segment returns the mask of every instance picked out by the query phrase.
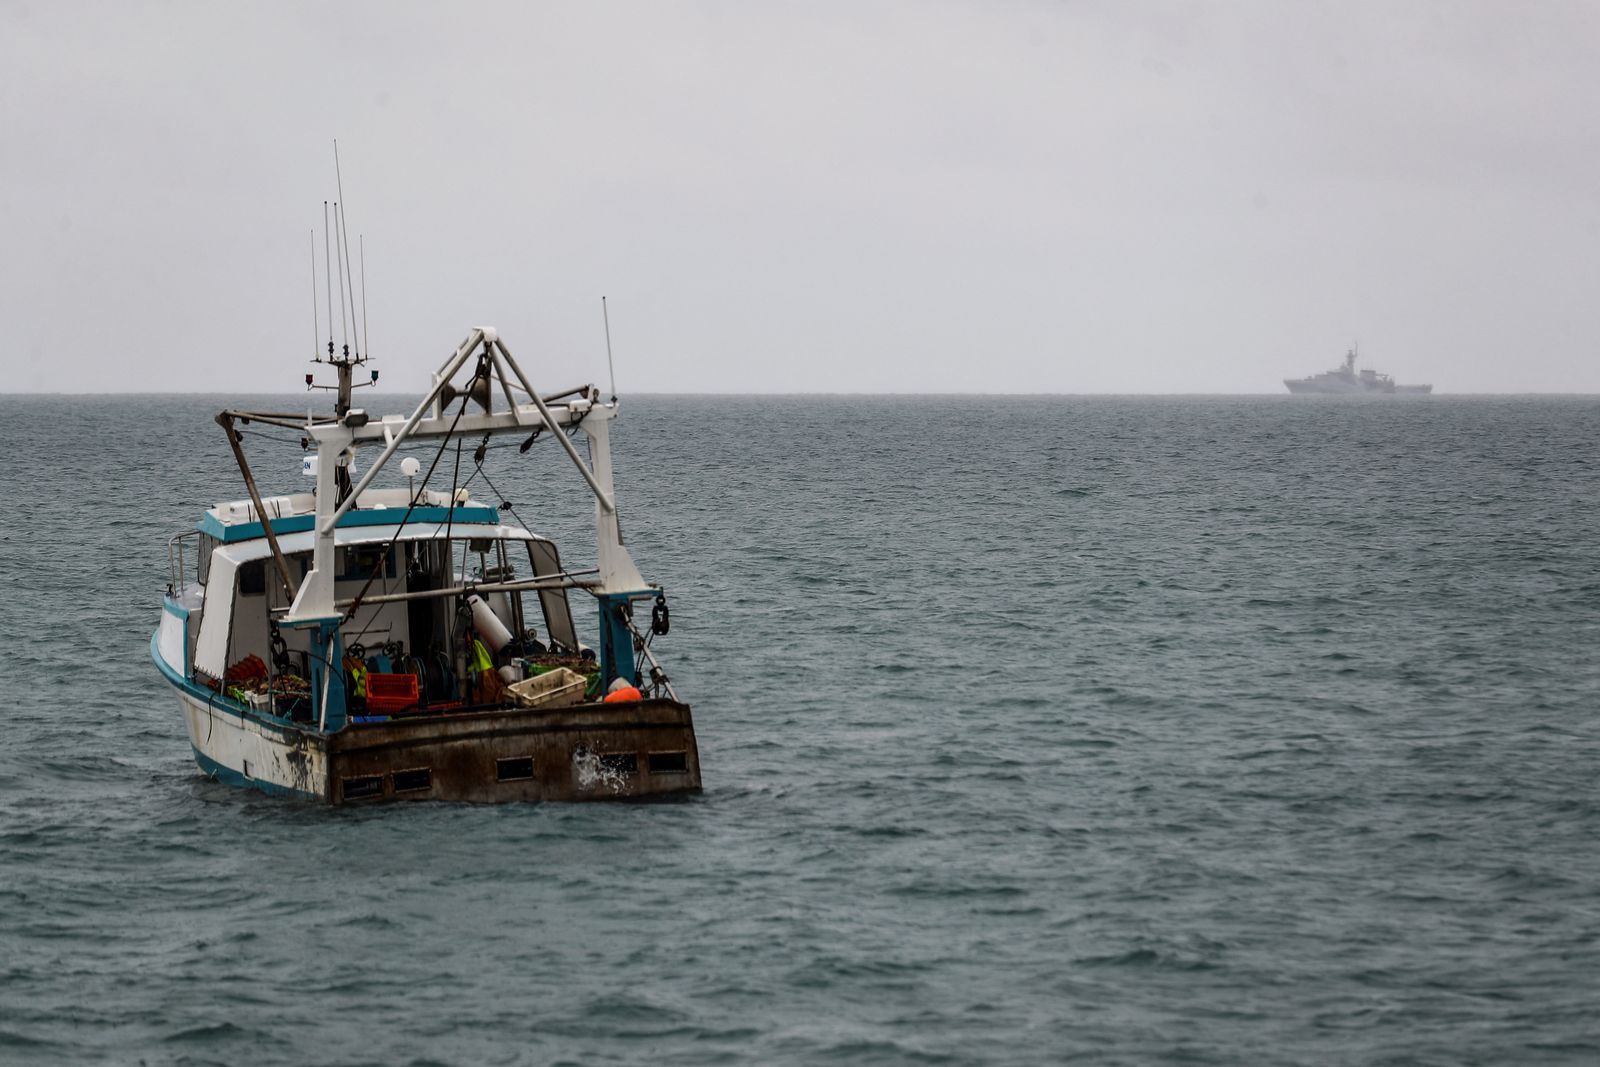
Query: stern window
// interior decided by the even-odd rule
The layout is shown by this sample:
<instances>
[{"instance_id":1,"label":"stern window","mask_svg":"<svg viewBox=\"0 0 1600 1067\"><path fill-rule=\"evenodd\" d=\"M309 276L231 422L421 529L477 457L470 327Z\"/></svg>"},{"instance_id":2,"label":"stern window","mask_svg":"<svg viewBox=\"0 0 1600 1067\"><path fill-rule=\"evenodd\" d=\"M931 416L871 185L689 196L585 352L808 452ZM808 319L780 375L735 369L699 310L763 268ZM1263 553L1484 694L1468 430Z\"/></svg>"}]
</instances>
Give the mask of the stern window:
<instances>
[{"instance_id":1,"label":"stern window","mask_svg":"<svg viewBox=\"0 0 1600 1067\"><path fill-rule=\"evenodd\" d=\"M431 768L416 768L404 770L393 771L393 780L394 788L397 793L402 792L427 790L431 788Z\"/></svg>"},{"instance_id":2,"label":"stern window","mask_svg":"<svg viewBox=\"0 0 1600 1067\"><path fill-rule=\"evenodd\" d=\"M371 776L349 777L342 779L342 795L344 800L355 800L382 796L384 782L381 774Z\"/></svg>"},{"instance_id":3,"label":"stern window","mask_svg":"<svg viewBox=\"0 0 1600 1067\"><path fill-rule=\"evenodd\" d=\"M598 756L599 766L606 771L628 775L636 774L638 770L638 761L636 753L603 753Z\"/></svg>"},{"instance_id":4,"label":"stern window","mask_svg":"<svg viewBox=\"0 0 1600 1067\"><path fill-rule=\"evenodd\" d=\"M503 758L496 761L497 780L501 782L533 779L534 774L533 761L531 757Z\"/></svg>"},{"instance_id":5,"label":"stern window","mask_svg":"<svg viewBox=\"0 0 1600 1067\"><path fill-rule=\"evenodd\" d=\"M682 773L687 771L686 751L669 751L667 752L653 752L648 754L648 766L651 774L674 773Z\"/></svg>"}]
</instances>

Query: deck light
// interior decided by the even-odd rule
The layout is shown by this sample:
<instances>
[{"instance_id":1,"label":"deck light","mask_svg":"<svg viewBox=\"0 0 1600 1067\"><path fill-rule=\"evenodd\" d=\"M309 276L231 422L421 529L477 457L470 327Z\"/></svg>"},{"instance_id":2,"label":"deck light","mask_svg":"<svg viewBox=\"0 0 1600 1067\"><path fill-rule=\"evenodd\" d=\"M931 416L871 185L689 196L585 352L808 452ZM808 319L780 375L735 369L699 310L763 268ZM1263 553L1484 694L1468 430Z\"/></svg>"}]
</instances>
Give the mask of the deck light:
<instances>
[{"instance_id":1,"label":"deck light","mask_svg":"<svg viewBox=\"0 0 1600 1067\"><path fill-rule=\"evenodd\" d=\"M408 479L408 491L410 500L414 505L417 499L413 481L414 477L420 470L420 463L415 457L407 456L402 459L400 466L401 471Z\"/></svg>"}]
</instances>

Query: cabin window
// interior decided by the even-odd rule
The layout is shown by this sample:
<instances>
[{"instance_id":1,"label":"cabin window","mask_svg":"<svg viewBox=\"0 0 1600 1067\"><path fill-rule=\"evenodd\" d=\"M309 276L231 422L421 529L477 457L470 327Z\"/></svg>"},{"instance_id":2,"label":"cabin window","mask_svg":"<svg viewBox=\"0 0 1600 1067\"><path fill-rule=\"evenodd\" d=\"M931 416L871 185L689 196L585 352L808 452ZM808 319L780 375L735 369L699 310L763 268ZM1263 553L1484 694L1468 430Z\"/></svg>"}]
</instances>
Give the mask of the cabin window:
<instances>
[{"instance_id":1,"label":"cabin window","mask_svg":"<svg viewBox=\"0 0 1600 1067\"><path fill-rule=\"evenodd\" d=\"M340 581L366 581L377 572L379 577L393 579L396 573L394 552L386 552L386 545L350 546L338 549L336 565L336 579Z\"/></svg>"},{"instance_id":2,"label":"cabin window","mask_svg":"<svg viewBox=\"0 0 1600 1067\"><path fill-rule=\"evenodd\" d=\"M497 780L502 782L509 781L528 780L534 778L533 757L501 758L496 761Z\"/></svg>"},{"instance_id":3,"label":"cabin window","mask_svg":"<svg viewBox=\"0 0 1600 1067\"><path fill-rule=\"evenodd\" d=\"M414 768L392 772L395 793L429 790L431 786L431 768Z\"/></svg>"},{"instance_id":4,"label":"cabin window","mask_svg":"<svg viewBox=\"0 0 1600 1067\"><path fill-rule=\"evenodd\" d=\"M653 752L648 754L648 767L651 774L676 773L683 773L687 771L687 755L685 751L676 751L672 752Z\"/></svg>"},{"instance_id":5,"label":"cabin window","mask_svg":"<svg viewBox=\"0 0 1600 1067\"><path fill-rule=\"evenodd\" d=\"M342 780L342 796L344 800L355 800L383 796L383 778L380 774L371 776L347 777Z\"/></svg>"},{"instance_id":6,"label":"cabin window","mask_svg":"<svg viewBox=\"0 0 1600 1067\"><path fill-rule=\"evenodd\" d=\"M238 572L238 591L240 596L259 596L265 593L266 583L265 560L255 560L240 564Z\"/></svg>"},{"instance_id":7,"label":"cabin window","mask_svg":"<svg viewBox=\"0 0 1600 1067\"><path fill-rule=\"evenodd\" d=\"M565 588L542 589L537 594L541 611L544 617L544 640L554 648L569 654L576 654L580 644L575 630ZM556 546L548 540L534 539L526 543L530 566L535 577L559 576L563 570Z\"/></svg>"},{"instance_id":8,"label":"cabin window","mask_svg":"<svg viewBox=\"0 0 1600 1067\"><path fill-rule=\"evenodd\" d=\"M219 542L216 538L203 533L199 536L197 549L198 555L196 573L196 580L203 585L208 579L213 553L219 546Z\"/></svg>"}]
</instances>

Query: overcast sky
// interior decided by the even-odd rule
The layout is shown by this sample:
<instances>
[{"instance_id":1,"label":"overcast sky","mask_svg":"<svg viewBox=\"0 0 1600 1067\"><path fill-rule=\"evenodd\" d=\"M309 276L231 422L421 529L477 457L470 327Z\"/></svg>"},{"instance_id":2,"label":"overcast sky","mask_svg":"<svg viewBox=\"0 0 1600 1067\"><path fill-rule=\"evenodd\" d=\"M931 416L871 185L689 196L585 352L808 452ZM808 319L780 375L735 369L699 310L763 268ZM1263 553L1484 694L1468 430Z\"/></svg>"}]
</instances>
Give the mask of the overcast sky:
<instances>
[{"instance_id":1,"label":"overcast sky","mask_svg":"<svg viewBox=\"0 0 1600 1067\"><path fill-rule=\"evenodd\" d=\"M1444 392L1600 391L1600 2L1310 2L392 3L106 3L0 0L0 391L292 391L313 349L311 233L335 192L332 139L339 138L351 241L365 234L370 349L389 387L414 391L473 324L494 324L538 384L606 379L600 296L607 295L621 392L1283 392L1281 379L1328 369L1358 340L1364 363Z\"/></svg>"}]
</instances>

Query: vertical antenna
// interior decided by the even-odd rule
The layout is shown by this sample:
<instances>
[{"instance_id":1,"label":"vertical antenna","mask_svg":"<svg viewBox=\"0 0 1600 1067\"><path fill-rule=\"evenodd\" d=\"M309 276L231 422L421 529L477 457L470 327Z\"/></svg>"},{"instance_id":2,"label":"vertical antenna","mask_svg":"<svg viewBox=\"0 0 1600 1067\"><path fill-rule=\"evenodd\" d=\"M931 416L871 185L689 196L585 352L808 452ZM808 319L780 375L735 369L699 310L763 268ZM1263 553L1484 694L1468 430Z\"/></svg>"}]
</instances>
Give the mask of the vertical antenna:
<instances>
[{"instance_id":1,"label":"vertical antenna","mask_svg":"<svg viewBox=\"0 0 1600 1067\"><path fill-rule=\"evenodd\" d=\"M319 311L315 288L315 234L314 227L311 233L311 288L313 300L314 329L313 336L313 349L314 359L316 358L320 334L320 322L318 314Z\"/></svg>"},{"instance_id":2,"label":"vertical antenna","mask_svg":"<svg viewBox=\"0 0 1600 1067\"><path fill-rule=\"evenodd\" d=\"M336 243L341 247L341 256L335 256L335 265L339 273L339 282L342 340L345 357L349 356L349 342L348 327L345 311L345 281L344 262L342 258L342 243L339 238L340 230L340 208L338 202L334 202L333 207L334 230Z\"/></svg>"},{"instance_id":3,"label":"vertical antenna","mask_svg":"<svg viewBox=\"0 0 1600 1067\"><path fill-rule=\"evenodd\" d=\"M358 247L360 255L361 285L361 301L362 335L367 353L370 358L370 338L368 333L366 312L367 306L365 290L364 247L364 235L358 234Z\"/></svg>"},{"instance_id":4,"label":"vertical antenna","mask_svg":"<svg viewBox=\"0 0 1600 1067\"><path fill-rule=\"evenodd\" d=\"M349 289L351 316L353 321L355 314L354 275L350 268L348 256L347 207L346 211L339 216L344 257L344 276ZM336 183L340 201L344 200L342 189L342 176L339 163L337 140L334 138L334 147L336 167ZM357 336L357 354L358 360L362 349L361 337ZM345 294L341 292L341 300Z\"/></svg>"},{"instance_id":5,"label":"vertical antenna","mask_svg":"<svg viewBox=\"0 0 1600 1067\"><path fill-rule=\"evenodd\" d=\"M610 372L611 395L612 403L616 402L616 393L614 367L609 329L609 320L606 301L606 297L602 295L602 309L605 328L609 373Z\"/></svg>"},{"instance_id":6,"label":"vertical antenna","mask_svg":"<svg viewBox=\"0 0 1600 1067\"><path fill-rule=\"evenodd\" d=\"M354 272L350 268L347 227L347 211L341 211L339 215L339 222L342 234L342 243L344 258L344 279L349 291L349 300L352 332L354 332L356 321L356 303L354 290L355 280ZM356 335L356 357L359 362L363 347L361 337Z\"/></svg>"},{"instance_id":7,"label":"vertical antenna","mask_svg":"<svg viewBox=\"0 0 1600 1067\"><path fill-rule=\"evenodd\" d=\"M334 354L334 345L332 333L332 305L331 301L332 283L331 262L328 242L329 238L328 209L328 202L324 201L324 224L325 278L327 293L327 304L329 308L330 320L328 339L328 355L330 362Z\"/></svg>"}]
</instances>

